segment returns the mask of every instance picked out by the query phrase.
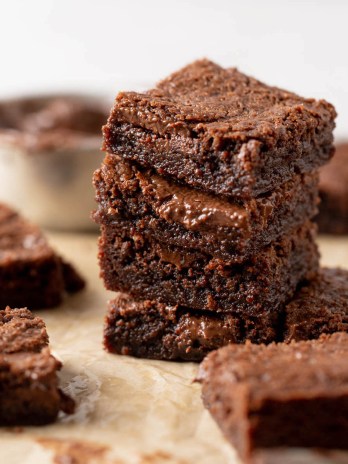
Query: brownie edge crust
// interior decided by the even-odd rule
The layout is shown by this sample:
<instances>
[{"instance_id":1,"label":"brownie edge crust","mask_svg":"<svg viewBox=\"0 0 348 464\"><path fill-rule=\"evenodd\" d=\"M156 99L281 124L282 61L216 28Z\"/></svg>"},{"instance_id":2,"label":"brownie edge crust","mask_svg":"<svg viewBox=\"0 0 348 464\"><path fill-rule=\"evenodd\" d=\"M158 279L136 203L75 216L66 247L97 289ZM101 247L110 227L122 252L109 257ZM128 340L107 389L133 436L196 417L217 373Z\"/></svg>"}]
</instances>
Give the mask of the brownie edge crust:
<instances>
[{"instance_id":1,"label":"brownie edge crust","mask_svg":"<svg viewBox=\"0 0 348 464\"><path fill-rule=\"evenodd\" d=\"M0 312L0 426L39 425L47 424L56 420L59 412L72 413L74 409L74 401L63 393L59 388L59 383L57 373L63 365L52 355L48 346L48 337L45 325L41 318L35 317L27 308L13 309L8 307Z\"/></svg>"},{"instance_id":2,"label":"brownie edge crust","mask_svg":"<svg viewBox=\"0 0 348 464\"><path fill-rule=\"evenodd\" d=\"M154 168L160 175L169 177L177 181L215 194L232 198L252 198L269 191L293 177L297 173L307 173L326 163L333 154L333 132L336 113L332 105L323 100L306 99L284 90L268 86L232 68L225 69L208 60L201 60L193 63L180 70L158 84L156 88L145 93L121 92L117 97L109 119L104 129L104 150L144 166Z\"/></svg>"},{"instance_id":3,"label":"brownie edge crust","mask_svg":"<svg viewBox=\"0 0 348 464\"><path fill-rule=\"evenodd\" d=\"M318 340L264 345L256 345L249 343L242 345L230 345L208 355L201 365L198 378L202 385L202 397L205 405L222 430L226 437L237 450L244 462L249 463L253 453L257 450L281 447L316 447L332 449L348 449L348 368L347 364L348 344L348 333L337 333L333 335L322 335Z\"/></svg>"},{"instance_id":4,"label":"brownie edge crust","mask_svg":"<svg viewBox=\"0 0 348 464\"><path fill-rule=\"evenodd\" d=\"M194 250L188 250L159 243L135 232L126 220L116 225L102 226L99 244L99 259L102 276L107 290L129 293L137 300L145 298L173 305L180 305L188 308L220 312L237 312L257 316L260 311L266 309L276 310L293 296L299 281L313 277L318 271L318 251L314 240L316 228L309 222L290 236L262 250L252 259L242 264L233 265Z\"/></svg>"}]
</instances>

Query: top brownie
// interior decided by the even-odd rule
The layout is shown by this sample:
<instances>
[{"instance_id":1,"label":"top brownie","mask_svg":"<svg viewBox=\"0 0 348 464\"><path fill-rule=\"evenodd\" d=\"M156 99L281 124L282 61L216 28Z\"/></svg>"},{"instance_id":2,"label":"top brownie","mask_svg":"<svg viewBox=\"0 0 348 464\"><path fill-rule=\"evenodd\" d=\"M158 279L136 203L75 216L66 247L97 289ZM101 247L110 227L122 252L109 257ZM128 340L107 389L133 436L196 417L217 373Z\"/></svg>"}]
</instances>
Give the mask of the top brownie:
<instances>
[{"instance_id":1,"label":"top brownie","mask_svg":"<svg viewBox=\"0 0 348 464\"><path fill-rule=\"evenodd\" d=\"M160 175L168 176L180 182L227 197L251 198L270 190L291 178L294 174L308 172L326 163L333 153L332 134L336 114L332 105L323 100L305 99L294 94L262 83L241 73L235 68L225 69L207 60L200 60L191 64L159 83L156 88L144 93L122 92L117 96L116 101L104 130L104 149L145 166L155 168Z\"/></svg>"}]
</instances>

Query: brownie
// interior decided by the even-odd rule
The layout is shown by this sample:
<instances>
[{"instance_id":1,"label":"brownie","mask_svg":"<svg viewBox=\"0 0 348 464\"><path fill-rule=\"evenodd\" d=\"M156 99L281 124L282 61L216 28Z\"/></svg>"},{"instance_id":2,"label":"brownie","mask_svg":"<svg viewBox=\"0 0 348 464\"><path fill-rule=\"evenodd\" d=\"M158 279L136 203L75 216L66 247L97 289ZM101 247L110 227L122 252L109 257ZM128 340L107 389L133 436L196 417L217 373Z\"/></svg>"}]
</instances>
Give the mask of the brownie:
<instances>
[{"instance_id":1,"label":"brownie","mask_svg":"<svg viewBox=\"0 0 348 464\"><path fill-rule=\"evenodd\" d=\"M145 166L153 168L160 174L200 189L228 197L251 198L270 191L292 178L294 174L310 172L327 162L333 154L333 130L336 113L332 105L323 100L305 99L287 91L266 85L240 72L234 68L225 69L206 59L192 63L161 82L153 89L145 93L119 92L104 131L104 150Z\"/></svg>"},{"instance_id":2,"label":"brownie","mask_svg":"<svg viewBox=\"0 0 348 464\"><path fill-rule=\"evenodd\" d=\"M116 156L106 155L102 167L95 172L94 178L97 194L98 209L94 217L97 223L108 224L119 218L128 220L137 231L144 235L168 244L185 248L196 249L231 262L239 262L244 261L263 247L298 228L305 221L313 217L317 211L318 177L316 172L306 175L296 175L289 181L268 194L241 204L177 184L157 175L150 170L142 170Z\"/></svg>"},{"instance_id":3,"label":"brownie","mask_svg":"<svg viewBox=\"0 0 348 464\"><path fill-rule=\"evenodd\" d=\"M47 151L55 151L83 145L88 146L101 135L101 128L107 116L105 106L100 99L81 95L66 95L62 94L23 98L0 101L0 143L14 145L23 149L30 155Z\"/></svg>"},{"instance_id":4,"label":"brownie","mask_svg":"<svg viewBox=\"0 0 348 464\"><path fill-rule=\"evenodd\" d=\"M348 234L348 142L337 145L335 155L329 164L321 169L320 174L320 180L319 189L321 201L317 219L319 226L319 231L323 233L338 234Z\"/></svg>"},{"instance_id":5,"label":"brownie","mask_svg":"<svg viewBox=\"0 0 348 464\"><path fill-rule=\"evenodd\" d=\"M57 372L61 367L61 363L51 355L48 346L48 337L43 319L34 316L27 308L17 309L12 309L8 307L0 312L0 426L27 425L43 425L54 421L60 411L71 413L74 407L74 402L59 390Z\"/></svg>"},{"instance_id":6,"label":"brownie","mask_svg":"<svg viewBox=\"0 0 348 464\"><path fill-rule=\"evenodd\" d=\"M58 305L62 301L65 291L74 292L82 289L85 285L83 280L70 264L64 262L49 245L39 228L30 223L4 204L0 204L0 283L1 287L0 302L0 307L13 306L29 306L33 308L52 307Z\"/></svg>"},{"instance_id":7,"label":"brownie","mask_svg":"<svg viewBox=\"0 0 348 464\"><path fill-rule=\"evenodd\" d=\"M202 311L189 309L184 307L167 305L150 300L136 301L126 294L118 294L116 298L110 302L104 329L104 345L107 351L120 354L152 359L190 361L201 361L208 352L230 343L243 343L247 339L257 343L268 343L276 339L276 334L280 319L279 311L269 310L262 311L256 316L250 316L237 313L218 313L210 311Z\"/></svg>"},{"instance_id":8,"label":"brownie","mask_svg":"<svg viewBox=\"0 0 348 464\"><path fill-rule=\"evenodd\" d=\"M271 308L276 309L292 297L297 285L302 279L312 277L318 270L318 253L314 238L315 227L309 222L290 236L263 249L249 260L241 264L231 264L195 250L191 250L164 244L144 236L133 230L127 220L119 223L101 227L101 236L99 240L99 259L102 277L108 290L125 292L137 299L149 299L172 305L181 305L189 308L202 310L247 312L251 315L257 315L260 310Z\"/></svg>"},{"instance_id":9,"label":"brownie","mask_svg":"<svg viewBox=\"0 0 348 464\"><path fill-rule=\"evenodd\" d=\"M284 333L284 340L288 342L292 340L304 340L317 338L324 333L332 333L340 331L348 332L348 271L336 268L323 268L315 278L301 287L292 301L287 305L286 310Z\"/></svg>"},{"instance_id":10,"label":"brownie","mask_svg":"<svg viewBox=\"0 0 348 464\"><path fill-rule=\"evenodd\" d=\"M244 462L248 462L254 450L281 447L312 447L348 449L348 366L347 362L348 348L348 334L338 333L330 336L322 335L318 340L264 345L256 345L248 342L243 345L229 345L208 355L201 365L198 379L203 385L202 395L203 401L227 438L233 445Z\"/></svg>"}]
</instances>

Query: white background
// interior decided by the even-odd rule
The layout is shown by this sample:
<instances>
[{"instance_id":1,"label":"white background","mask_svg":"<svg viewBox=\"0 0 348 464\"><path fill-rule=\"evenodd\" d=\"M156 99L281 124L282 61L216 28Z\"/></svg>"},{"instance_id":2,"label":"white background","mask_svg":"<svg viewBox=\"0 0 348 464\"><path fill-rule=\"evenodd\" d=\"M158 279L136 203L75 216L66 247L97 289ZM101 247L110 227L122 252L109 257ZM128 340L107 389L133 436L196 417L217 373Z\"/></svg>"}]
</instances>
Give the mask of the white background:
<instances>
[{"instance_id":1,"label":"white background","mask_svg":"<svg viewBox=\"0 0 348 464\"><path fill-rule=\"evenodd\" d=\"M323 97L334 103L339 113L337 135L348 137L348 1L330 0L323 1L242 0L238 1L218 0L131 0L125 1L103 0L0 0L1 9L0 22L0 97L12 96L18 93L43 92L51 90L89 90L111 95L121 88L130 88L150 84L194 59L206 56L225 66L236 66L241 70L269 83L295 91L306 96Z\"/></svg>"}]
</instances>

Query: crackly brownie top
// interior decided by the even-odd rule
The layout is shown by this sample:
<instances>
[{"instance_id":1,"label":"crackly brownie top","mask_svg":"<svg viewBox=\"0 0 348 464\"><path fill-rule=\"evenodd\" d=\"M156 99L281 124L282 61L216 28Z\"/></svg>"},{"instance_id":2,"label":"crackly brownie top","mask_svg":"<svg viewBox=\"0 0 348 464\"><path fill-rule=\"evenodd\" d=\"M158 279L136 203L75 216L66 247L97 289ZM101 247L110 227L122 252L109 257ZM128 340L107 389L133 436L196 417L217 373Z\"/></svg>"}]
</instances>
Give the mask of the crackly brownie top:
<instances>
[{"instance_id":1,"label":"crackly brownie top","mask_svg":"<svg viewBox=\"0 0 348 464\"><path fill-rule=\"evenodd\" d=\"M40 318L33 315L27 308L13 309L6 307L6 309L0 311L0 354L4 354L26 352L40 352L42 348L48 345L48 337L44 321Z\"/></svg>"},{"instance_id":2,"label":"crackly brownie top","mask_svg":"<svg viewBox=\"0 0 348 464\"><path fill-rule=\"evenodd\" d=\"M15 261L24 260L33 260L45 257L54 256L54 252L49 246L46 240L38 227L28 222L13 210L4 204L0 203L0 265L4 266Z\"/></svg>"},{"instance_id":3,"label":"crackly brownie top","mask_svg":"<svg viewBox=\"0 0 348 464\"><path fill-rule=\"evenodd\" d=\"M320 170L320 191L323 195L327 194L343 201L347 204L346 209L348 209L348 142L339 144L336 147L335 155L327 165Z\"/></svg>"},{"instance_id":4,"label":"crackly brownie top","mask_svg":"<svg viewBox=\"0 0 348 464\"><path fill-rule=\"evenodd\" d=\"M233 139L240 142L245 142L251 139L258 140L273 145L289 131L289 138L295 129L304 138L307 130L318 131L322 125L332 124L336 114L332 105L323 100L306 99L287 91L266 85L253 78L243 74L234 68L225 69L207 59L194 62L160 82L157 87L145 93L123 92L118 95L107 126L124 122L133 124L160 134L171 133L194 137L205 137L208 143L219 144L222 139Z\"/></svg>"},{"instance_id":5,"label":"crackly brownie top","mask_svg":"<svg viewBox=\"0 0 348 464\"><path fill-rule=\"evenodd\" d=\"M213 383L215 387L220 389L224 398L228 399L234 392L234 388L240 388L243 384L251 402L265 399L286 400L312 398L319 395L329 396L343 393L348 394L348 367L347 363L348 347L348 334L341 332L331 335L323 335L317 340L265 345L256 345L248 342L244 345L230 345L212 353L204 360L201 366L198 380L206 384Z\"/></svg>"},{"instance_id":6,"label":"crackly brownie top","mask_svg":"<svg viewBox=\"0 0 348 464\"><path fill-rule=\"evenodd\" d=\"M297 293L294 299L286 306L285 342L294 339L314 338L320 329L321 332L348 331L348 271L337 268L322 268L319 273L318 276L302 287Z\"/></svg>"}]
</instances>

